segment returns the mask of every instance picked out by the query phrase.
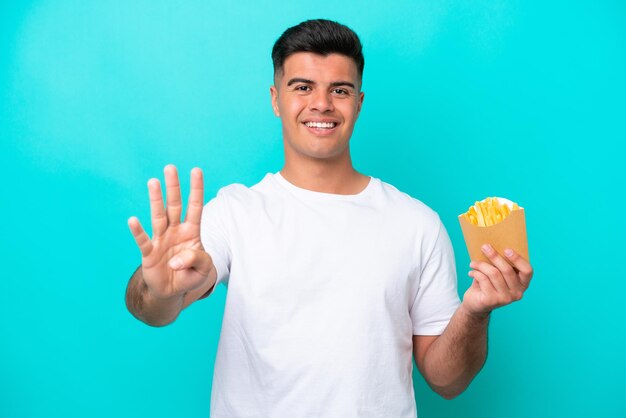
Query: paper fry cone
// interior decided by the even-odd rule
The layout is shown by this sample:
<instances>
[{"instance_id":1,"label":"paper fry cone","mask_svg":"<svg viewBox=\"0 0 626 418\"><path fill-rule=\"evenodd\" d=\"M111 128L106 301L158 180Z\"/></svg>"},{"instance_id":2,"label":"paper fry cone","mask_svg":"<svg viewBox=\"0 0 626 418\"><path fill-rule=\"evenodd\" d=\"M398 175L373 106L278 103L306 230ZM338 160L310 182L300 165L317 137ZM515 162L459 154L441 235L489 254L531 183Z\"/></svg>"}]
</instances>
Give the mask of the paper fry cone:
<instances>
[{"instance_id":1,"label":"paper fry cone","mask_svg":"<svg viewBox=\"0 0 626 418\"><path fill-rule=\"evenodd\" d=\"M498 223L490 226L483 227L474 225L467 220L463 215L459 215L459 220L469 255L471 260L490 262L488 258L482 253L481 248L482 244L489 243L499 254L503 255L504 248L510 248L529 261L527 235L526 230L524 209L520 208L511 212L505 219Z\"/></svg>"}]
</instances>

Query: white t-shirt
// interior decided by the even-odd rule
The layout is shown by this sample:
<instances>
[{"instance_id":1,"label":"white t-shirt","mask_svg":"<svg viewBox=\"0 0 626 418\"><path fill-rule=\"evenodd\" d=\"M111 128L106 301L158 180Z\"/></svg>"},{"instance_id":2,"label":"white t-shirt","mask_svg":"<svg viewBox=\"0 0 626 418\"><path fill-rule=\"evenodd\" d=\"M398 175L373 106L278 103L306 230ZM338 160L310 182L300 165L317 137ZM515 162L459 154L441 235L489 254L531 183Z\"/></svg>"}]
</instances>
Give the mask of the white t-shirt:
<instances>
[{"instance_id":1,"label":"white t-shirt","mask_svg":"<svg viewBox=\"0 0 626 418\"><path fill-rule=\"evenodd\" d=\"M211 418L281 418L350 417L415 418L416 411L412 379L412 335L440 335L459 304L454 257L450 239L437 214L421 202L376 178L371 178L367 187L357 195L338 195L304 190L290 183L279 174L269 174L251 188L236 184L225 187L205 206L202 219L202 241L217 270L217 284L224 283L228 289L214 372L211 402Z\"/></svg>"}]
</instances>

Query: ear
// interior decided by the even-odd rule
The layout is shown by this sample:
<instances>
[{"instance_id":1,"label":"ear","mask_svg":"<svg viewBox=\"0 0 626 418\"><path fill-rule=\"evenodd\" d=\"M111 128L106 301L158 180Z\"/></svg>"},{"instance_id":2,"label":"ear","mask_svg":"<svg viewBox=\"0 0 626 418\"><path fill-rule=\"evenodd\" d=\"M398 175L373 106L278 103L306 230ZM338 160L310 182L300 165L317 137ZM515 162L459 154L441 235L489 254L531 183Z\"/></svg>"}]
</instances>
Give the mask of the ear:
<instances>
[{"instance_id":1,"label":"ear","mask_svg":"<svg viewBox=\"0 0 626 418\"><path fill-rule=\"evenodd\" d=\"M280 117L280 115L278 103L278 91L276 87L275 86L271 86L270 88L271 102L274 114L278 117Z\"/></svg>"},{"instance_id":2,"label":"ear","mask_svg":"<svg viewBox=\"0 0 626 418\"><path fill-rule=\"evenodd\" d=\"M364 94L365 93L361 92L359 94L359 101L357 111L357 113L360 113L364 99Z\"/></svg>"}]
</instances>

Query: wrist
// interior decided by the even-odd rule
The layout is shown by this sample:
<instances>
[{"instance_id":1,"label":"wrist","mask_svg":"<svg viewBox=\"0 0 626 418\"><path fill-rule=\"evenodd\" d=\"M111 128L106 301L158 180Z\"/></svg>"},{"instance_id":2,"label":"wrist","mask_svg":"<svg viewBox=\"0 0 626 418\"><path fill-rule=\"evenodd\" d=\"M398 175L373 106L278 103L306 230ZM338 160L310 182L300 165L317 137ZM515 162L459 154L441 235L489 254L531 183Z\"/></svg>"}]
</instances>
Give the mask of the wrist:
<instances>
[{"instance_id":1,"label":"wrist","mask_svg":"<svg viewBox=\"0 0 626 418\"><path fill-rule=\"evenodd\" d=\"M467 306L462 302L459 309L462 315L474 322L481 323L485 323L489 321L492 310L485 311L481 311L477 312L467 308Z\"/></svg>"},{"instance_id":2,"label":"wrist","mask_svg":"<svg viewBox=\"0 0 626 418\"><path fill-rule=\"evenodd\" d=\"M144 301L141 319L146 323L152 326L164 326L174 321L181 312L183 304L183 294L166 297L161 297L154 295L148 287L144 294Z\"/></svg>"},{"instance_id":3,"label":"wrist","mask_svg":"<svg viewBox=\"0 0 626 418\"><path fill-rule=\"evenodd\" d=\"M152 303L160 305L166 305L175 304L177 300L182 299L185 293L179 293L175 294L165 295L155 292L146 284L144 295L144 298Z\"/></svg>"}]
</instances>

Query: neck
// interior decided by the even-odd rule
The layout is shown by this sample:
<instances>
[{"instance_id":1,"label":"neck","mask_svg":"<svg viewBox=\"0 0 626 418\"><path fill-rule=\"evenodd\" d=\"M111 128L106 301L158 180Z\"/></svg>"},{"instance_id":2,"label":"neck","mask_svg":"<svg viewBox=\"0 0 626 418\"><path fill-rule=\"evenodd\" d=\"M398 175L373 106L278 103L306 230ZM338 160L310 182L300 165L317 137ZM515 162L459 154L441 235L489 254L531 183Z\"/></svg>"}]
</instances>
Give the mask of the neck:
<instances>
[{"instance_id":1,"label":"neck","mask_svg":"<svg viewBox=\"0 0 626 418\"><path fill-rule=\"evenodd\" d=\"M370 178L360 173L353 168L349 154L347 157L339 161L317 160L300 160L296 163L287 158L284 166L280 173L285 179L295 186L312 191L335 194L350 195L359 193L366 188L369 182Z\"/></svg>"}]
</instances>

